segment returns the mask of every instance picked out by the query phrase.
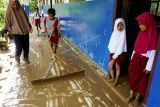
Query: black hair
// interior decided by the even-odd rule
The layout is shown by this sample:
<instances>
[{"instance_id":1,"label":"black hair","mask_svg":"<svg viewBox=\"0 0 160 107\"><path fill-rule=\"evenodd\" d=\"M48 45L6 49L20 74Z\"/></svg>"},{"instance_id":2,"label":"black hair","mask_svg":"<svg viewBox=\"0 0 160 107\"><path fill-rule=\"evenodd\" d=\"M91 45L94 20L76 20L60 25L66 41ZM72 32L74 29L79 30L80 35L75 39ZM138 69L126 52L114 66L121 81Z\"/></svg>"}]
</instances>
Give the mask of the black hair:
<instances>
[{"instance_id":1,"label":"black hair","mask_svg":"<svg viewBox=\"0 0 160 107\"><path fill-rule=\"evenodd\" d=\"M56 12L54 8L49 8L48 10L48 14L52 14L54 17L56 14Z\"/></svg>"}]
</instances>

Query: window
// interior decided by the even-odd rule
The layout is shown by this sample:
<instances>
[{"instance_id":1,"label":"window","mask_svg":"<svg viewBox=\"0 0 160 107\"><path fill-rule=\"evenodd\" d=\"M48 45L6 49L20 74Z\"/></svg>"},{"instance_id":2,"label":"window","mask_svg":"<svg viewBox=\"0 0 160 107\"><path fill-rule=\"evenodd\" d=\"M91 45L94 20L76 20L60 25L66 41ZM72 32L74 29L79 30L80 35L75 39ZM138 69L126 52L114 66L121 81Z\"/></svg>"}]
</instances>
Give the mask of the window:
<instances>
[{"instance_id":1,"label":"window","mask_svg":"<svg viewBox=\"0 0 160 107\"><path fill-rule=\"evenodd\" d=\"M55 0L55 3L67 3L76 2L80 2L85 1L87 0Z\"/></svg>"},{"instance_id":2,"label":"window","mask_svg":"<svg viewBox=\"0 0 160 107\"><path fill-rule=\"evenodd\" d=\"M160 0L151 0L151 7L150 11L156 16L160 16Z\"/></svg>"}]
</instances>

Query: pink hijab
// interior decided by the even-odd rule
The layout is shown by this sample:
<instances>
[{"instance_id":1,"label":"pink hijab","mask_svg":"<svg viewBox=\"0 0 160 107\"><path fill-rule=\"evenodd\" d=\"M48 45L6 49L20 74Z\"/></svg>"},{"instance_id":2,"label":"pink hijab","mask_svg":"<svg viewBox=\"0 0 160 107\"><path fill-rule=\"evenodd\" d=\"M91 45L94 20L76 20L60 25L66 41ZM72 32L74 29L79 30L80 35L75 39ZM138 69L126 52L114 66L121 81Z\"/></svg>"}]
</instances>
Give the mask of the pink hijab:
<instances>
[{"instance_id":1,"label":"pink hijab","mask_svg":"<svg viewBox=\"0 0 160 107\"><path fill-rule=\"evenodd\" d=\"M12 4L16 1L20 2L18 1L20 0L9 0L8 8L7 9L5 19L5 24L4 29L9 31L13 33L13 34L17 34L24 35L29 33L29 30L31 26L29 22L29 20L24 11L21 5L20 6L18 10L14 10L12 6Z\"/></svg>"},{"instance_id":2,"label":"pink hijab","mask_svg":"<svg viewBox=\"0 0 160 107\"><path fill-rule=\"evenodd\" d=\"M139 33L135 43L134 48L135 52L141 54L146 54L147 52L147 51L151 50L155 50L157 45L158 39L158 28L157 28L155 20L152 14L148 12L146 12L142 14L135 19L137 20L139 24L141 24L145 25L147 29L145 30L147 31L142 32L144 31L139 31Z\"/></svg>"}]
</instances>

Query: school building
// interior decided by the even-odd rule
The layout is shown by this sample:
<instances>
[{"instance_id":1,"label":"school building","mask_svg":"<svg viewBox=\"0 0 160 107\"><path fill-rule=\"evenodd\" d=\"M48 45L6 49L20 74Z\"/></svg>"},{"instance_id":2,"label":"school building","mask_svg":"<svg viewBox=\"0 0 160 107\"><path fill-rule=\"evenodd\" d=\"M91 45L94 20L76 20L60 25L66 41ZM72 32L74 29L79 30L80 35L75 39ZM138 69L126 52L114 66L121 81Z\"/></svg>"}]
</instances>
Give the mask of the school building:
<instances>
[{"instance_id":1,"label":"school building","mask_svg":"<svg viewBox=\"0 0 160 107\"><path fill-rule=\"evenodd\" d=\"M112 31L113 23L115 19L116 18L121 17L125 19L127 28L127 34L128 56L128 61L124 67L124 75L127 74L127 68L129 61L130 56L131 56L135 40L139 30L137 24L135 20L135 17L142 13L146 11L151 11L154 15L156 19L157 23L157 25L160 30L160 0L104 0L69 0L52 0L53 5L52 7L56 9L57 13L57 15L60 19L61 24L60 25L61 32L63 32L63 35L71 42L90 58L97 64L107 73L108 69L107 67L109 56L109 52L107 47L110 37ZM145 100L146 107L159 107L160 105L159 101L160 97L160 91L159 93L160 88L159 84L160 78L159 79L160 73L160 55L158 51L157 52L153 68L152 70L146 95ZM50 0L44 0L45 12L47 11L51 4L50 5ZM160 45L159 47L157 44L157 50L159 50Z\"/></svg>"},{"instance_id":2,"label":"school building","mask_svg":"<svg viewBox=\"0 0 160 107\"><path fill-rule=\"evenodd\" d=\"M87 76L81 75L80 76L76 75L73 79L68 78L58 79L58 81L54 81L50 84L46 83L39 85L34 86L29 82L35 78L37 79L45 75L44 73L50 64L50 60L49 56L51 56L47 47L47 42L45 42L44 38L41 38L34 36L31 37L31 53L30 57L32 64L25 67L15 68L11 67L11 71L6 83L5 96L5 100L1 103L7 107L13 106L40 107L134 107L126 104L125 100L129 95L128 68L130 60L133 50L134 44L139 31L139 27L137 21L136 23L135 17L146 11L152 12L155 17L160 33L160 0L37 0L39 8L47 14L48 8L53 7L56 11L56 16L58 16L60 21L60 26L59 24L60 31L63 37L60 42L59 52L63 61L57 61L54 66L57 72L53 72L58 75L68 73L74 69L65 66L75 66L78 68L85 68L87 72ZM115 19L120 17L124 18L126 23L127 35L127 60L123 65L121 69L121 75L120 80L122 83L119 87L114 87L109 84L105 81L108 71L109 55L108 44L110 39L114 24ZM160 35L159 37L159 41L157 45L157 50L156 55L150 76L147 91L144 99L141 103L141 107L160 107L160 84L159 86L160 78ZM21 0L22 4L24 4L24 9L29 17L29 0ZM104 76L104 78L94 75L96 74ZM67 60L73 63L68 64Z\"/></svg>"}]
</instances>

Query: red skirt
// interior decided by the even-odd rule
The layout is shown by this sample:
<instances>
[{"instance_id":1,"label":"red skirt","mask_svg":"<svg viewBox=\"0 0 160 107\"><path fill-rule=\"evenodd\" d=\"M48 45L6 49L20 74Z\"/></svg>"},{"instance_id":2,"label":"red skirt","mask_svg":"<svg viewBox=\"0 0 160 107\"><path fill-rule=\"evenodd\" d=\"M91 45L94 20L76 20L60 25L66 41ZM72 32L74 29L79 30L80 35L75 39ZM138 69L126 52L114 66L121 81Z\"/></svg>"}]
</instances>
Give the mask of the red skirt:
<instances>
[{"instance_id":1,"label":"red skirt","mask_svg":"<svg viewBox=\"0 0 160 107\"><path fill-rule=\"evenodd\" d=\"M35 26L39 27L40 25L40 19L35 19Z\"/></svg>"},{"instance_id":2,"label":"red skirt","mask_svg":"<svg viewBox=\"0 0 160 107\"><path fill-rule=\"evenodd\" d=\"M59 42L59 37L57 36L51 36L50 40L51 44L53 44L57 45Z\"/></svg>"},{"instance_id":3,"label":"red skirt","mask_svg":"<svg viewBox=\"0 0 160 107\"><path fill-rule=\"evenodd\" d=\"M53 44L57 45L59 42L59 33L57 28L52 36L51 36L50 40L51 44Z\"/></svg>"},{"instance_id":4,"label":"red skirt","mask_svg":"<svg viewBox=\"0 0 160 107\"><path fill-rule=\"evenodd\" d=\"M142 95L145 95L148 81L149 77L149 74L146 74L146 72L144 72L145 67L146 69L146 63L147 65L148 58L143 56L139 54L136 54L136 52L133 56L131 62L130 60L129 70L128 68L129 79L131 91L132 90L135 92L137 92Z\"/></svg>"},{"instance_id":5,"label":"red skirt","mask_svg":"<svg viewBox=\"0 0 160 107\"><path fill-rule=\"evenodd\" d=\"M115 65L117 63L120 67L121 65L126 59L126 53L125 52L120 55L118 57L115 61ZM112 52L110 55L110 60L108 61L110 61L114 58L112 58L114 54Z\"/></svg>"},{"instance_id":6,"label":"red skirt","mask_svg":"<svg viewBox=\"0 0 160 107\"><path fill-rule=\"evenodd\" d=\"M117 63L120 67L126 59L126 53L124 51L122 54L118 56L118 57L115 61L115 65ZM114 58L112 58L114 54L112 53L111 52L109 62L113 59ZM111 77L110 73L109 71L107 76L109 76L106 78L110 79Z\"/></svg>"}]
</instances>

